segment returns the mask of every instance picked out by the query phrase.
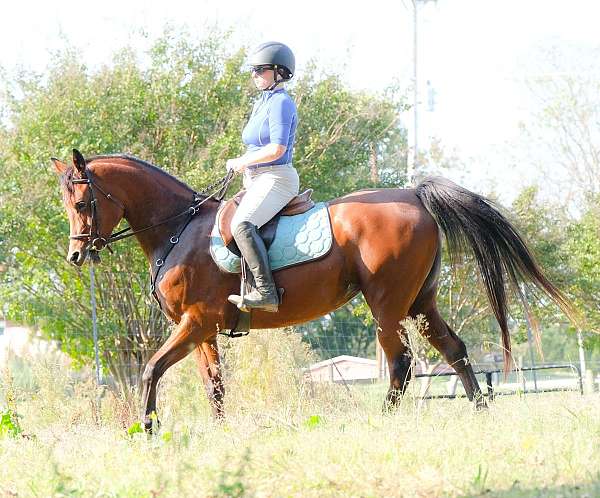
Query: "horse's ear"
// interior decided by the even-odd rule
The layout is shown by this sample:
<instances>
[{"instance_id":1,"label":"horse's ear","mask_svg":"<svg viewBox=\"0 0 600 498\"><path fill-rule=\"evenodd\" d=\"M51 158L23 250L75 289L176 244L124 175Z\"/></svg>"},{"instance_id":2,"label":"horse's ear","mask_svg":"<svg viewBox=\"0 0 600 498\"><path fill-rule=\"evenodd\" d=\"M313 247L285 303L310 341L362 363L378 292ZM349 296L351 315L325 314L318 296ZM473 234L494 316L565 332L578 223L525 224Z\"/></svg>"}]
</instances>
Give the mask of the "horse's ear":
<instances>
[{"instance_id":1,"label":"horse's ear","mask_svg":"<svg viewBox=\"0 0 600 498\"><path fill-rule=\"evenodd\" d=\"M67 168L67 165L58 159L53 157L51 159L52 163L53 162L55 169L57 173L63 175Z\"/></svg>"},{"instance_id":2,"label":"horse's ear","mask_svg":"<svg viewBox=\"0 0 600 498\"><path fill-rule=\"evenodd\" d=\"M79 172L79 173L83 173L85 172L86 164L85 160L83 156L77 149L73 149L73 163L75 167Z\"/></svg>"}]
</instances>

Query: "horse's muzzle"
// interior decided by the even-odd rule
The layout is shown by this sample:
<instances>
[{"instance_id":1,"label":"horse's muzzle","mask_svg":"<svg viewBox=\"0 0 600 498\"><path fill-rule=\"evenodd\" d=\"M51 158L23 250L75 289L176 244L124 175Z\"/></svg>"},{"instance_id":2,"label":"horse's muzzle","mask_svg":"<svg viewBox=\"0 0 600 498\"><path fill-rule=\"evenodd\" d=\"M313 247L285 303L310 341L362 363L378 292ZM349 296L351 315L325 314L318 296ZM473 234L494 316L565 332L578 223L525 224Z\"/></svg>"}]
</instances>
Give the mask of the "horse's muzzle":
<instances>
[{"instance_id":1,"label":"horse's muzzle","mask_svg":"<svg viewBox=\"0 0 600 498\"><path fill-rule=\"evenodd\" d=\"M78 251L74 251L68 254L67 259L68 262L74 265L78 266L82 266L85 261L87 254L87 250L83 249L85 250Z\"/></svg>"},{"instance_id":2,"label":"horse's muzzle","mask_svg":"<svg viewBox=\"0 0 600 498\"><path fill-rule=\"evenodd\" d=\"M67 256L67 261L72 264L79 267L83 265L88 256L93 263L96 264L100 263L101 261L98 251L94 250L90 250L86 248L79 251L74 251Z\"/></svg>"}]
</instances>

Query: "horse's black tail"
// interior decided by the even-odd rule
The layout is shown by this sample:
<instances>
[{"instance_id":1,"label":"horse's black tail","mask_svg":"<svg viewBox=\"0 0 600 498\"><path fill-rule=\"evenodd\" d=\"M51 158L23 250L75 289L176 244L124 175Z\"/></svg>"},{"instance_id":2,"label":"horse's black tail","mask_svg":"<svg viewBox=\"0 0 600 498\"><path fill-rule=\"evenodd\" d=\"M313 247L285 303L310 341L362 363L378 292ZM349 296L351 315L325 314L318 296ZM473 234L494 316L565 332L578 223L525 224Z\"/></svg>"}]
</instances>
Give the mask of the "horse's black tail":
<instances>
[{"instance_id":1,"label":"horse's black tail","mask_svg":"<svg viewBox=\"0 0 600 498\"><path fill-rule=\"evenodd\" d=\"M520 284L531 284L546 294L572 319L575 315L571 305L561 291L545 277L523 239L512 225L488 199L459 186L443 178L427 178L416 187L416 195L435 220L443 232L448 243L451 260L456 261L456 256L469 247L474 253L492 309L501 329L504 352L505 372L510 368L511 352L510 338L507 321L506 277L509 284L516 293L522 295Z\"/></svg>"}]
</instances>

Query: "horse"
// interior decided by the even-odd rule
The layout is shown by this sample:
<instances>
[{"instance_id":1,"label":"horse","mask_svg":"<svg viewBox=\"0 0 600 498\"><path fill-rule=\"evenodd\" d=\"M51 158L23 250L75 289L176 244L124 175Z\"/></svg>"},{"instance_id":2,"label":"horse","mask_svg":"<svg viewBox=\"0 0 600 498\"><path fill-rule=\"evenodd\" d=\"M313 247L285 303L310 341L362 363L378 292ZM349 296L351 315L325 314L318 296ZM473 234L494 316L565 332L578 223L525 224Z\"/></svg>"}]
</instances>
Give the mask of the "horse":
<instances>
[{"instance_id":1,"label":"horse","mask_svg":"<svg viewBox=\"0 0 600 498\"><path fill-rule=\"evenodd\" d=\"M440 177L426 179L413 188L363 189L326 202L332 230L332 247L324 257L275 272L276 284L287 291L277 313L253 310L252 329L277 328L308 322L339 308L361 291L377 323L376 335L388 361L389 385L383 406L391 409L398 405L411 377L411 359L402 322L408 316L424 315L429 325L426 337L458 374L469 400L479 409L487 405L469 360L466 347L437 310L436 297L444 234L452 261L469 249L474 256L493 311L500 327L506 367L508 370L511 348L507 319L507 288L520 293L524 284L540 290L571 316L571 305L561 291L546 278L518 231L490 200ZM124 217L150 264L153 287L163 311L176 325L169 337L147 363L142 378L142 421L149 432L156 417L157 383L166 370L193 351L214 417L222 420L224 393L216 334L235 327L239 310L226 299L239 290L240 276L220 270L209 254L209 238L221 202L210 195L198 195L193 189L161 169L141 159L125 154L99 155L86 158L74 148L72 166L52 157L60 183L71 234L67 261L80 267L88 256L97 258L98 250L124 236L111 233Z\"/></svg>"}]
</instances>

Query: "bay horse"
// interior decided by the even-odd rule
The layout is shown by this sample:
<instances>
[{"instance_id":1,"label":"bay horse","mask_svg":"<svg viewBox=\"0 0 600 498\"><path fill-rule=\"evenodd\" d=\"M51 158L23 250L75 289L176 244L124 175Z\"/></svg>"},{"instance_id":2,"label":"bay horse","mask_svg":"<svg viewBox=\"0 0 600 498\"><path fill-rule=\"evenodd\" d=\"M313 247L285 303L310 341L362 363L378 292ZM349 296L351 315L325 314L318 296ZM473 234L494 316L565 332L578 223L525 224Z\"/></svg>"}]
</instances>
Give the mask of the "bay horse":
<instances>
[{"instance_id":1,"label":"bay horse","mask_svg":"<svg viewBox=\"0 0 600 498\"><path fill-rule=\"evenodd\" d=\"M431 178L410 189L366 189L327 202L333 235L332 249L323 258L275 272L276 284L287 291L278 313L252 312L252 329L275 328L308 322L340 307L361 291L378 325L377 336L388 361L390 382L385 401L387 408L397 405L411 377L411 360L400 322L407 316L424 315L429 325L427 339L455 369L470 400L480 407L486 404L463 343L437 311L436 295L441 262L441 232L445 237L453 258L468 248L473 252L493 311L500 326L507 369L511 350L507 318L507 287L519 293L523 284L537 287L570 315L570 304L560 291L545 277L519 233L490 201L443 178ZM186 219L178 215L198 204L197 194L188 186L157 167L130 155L99 155L86 159L74 148L72 166L53 158L55 169L60 174L64 206L69 219L71 236L67 260L78 266L113 239L110 234L123 218L127 220L154 272L155 263L162 258L161 277L156 283L156 294L164 313L177 324L169 337L146 365L142 380L142 417L145 428L150 431L156 408L157 383L166 370L193 350L214 416L222 419L224 393L217 344L217 332L234 328L239 310L226 299L239 290L240 276L220 271L208 252L210 235L220 203L207 195Z\"/></svg>"}]
</instances>

